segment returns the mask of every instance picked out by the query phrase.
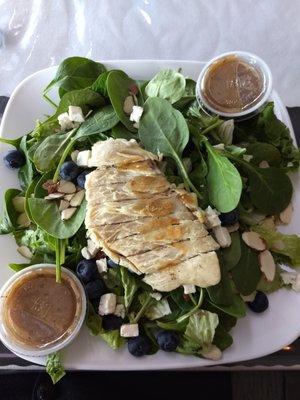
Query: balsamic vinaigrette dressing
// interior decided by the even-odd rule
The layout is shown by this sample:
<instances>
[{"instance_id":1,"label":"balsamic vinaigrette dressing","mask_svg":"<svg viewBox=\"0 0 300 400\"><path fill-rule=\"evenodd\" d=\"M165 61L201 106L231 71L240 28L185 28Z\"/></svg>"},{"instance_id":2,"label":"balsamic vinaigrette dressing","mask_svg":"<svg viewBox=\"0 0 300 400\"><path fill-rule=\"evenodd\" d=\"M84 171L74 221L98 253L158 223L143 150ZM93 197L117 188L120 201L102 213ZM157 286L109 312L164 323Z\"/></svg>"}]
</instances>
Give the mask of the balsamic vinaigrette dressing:
<instances>
[{"instance_id":1,"label":"balsamic vinaigrette dressing","mask_svg":"<svg viewBox=\"0 0 300 400\"><path fill-rule=\"evenodd\" d=\"M258 103L264 94L265 84L262 73L258 67L235 55L230 55L218 60L209 67L204 77L201 90L202 94L206 101L211 107L220 112L237 113L248 109Z\"/></svg>"},{"instance_id":2,"label":"balsamic vinaigrette dressing","mask_svg":"<svg viewBox=\"0 0 300 400\"><path fill-rule=\"evenodd\" d=\"M26 345L39 348L52 344L68 334L76 319L78 312L78 295L74 286L68 279L62 279L61 283L56 283L55 272L50 270L37 270L27 274L13 285L6 296L4 319L6 327L15 340Z\"/></svg>"}]
</instances>

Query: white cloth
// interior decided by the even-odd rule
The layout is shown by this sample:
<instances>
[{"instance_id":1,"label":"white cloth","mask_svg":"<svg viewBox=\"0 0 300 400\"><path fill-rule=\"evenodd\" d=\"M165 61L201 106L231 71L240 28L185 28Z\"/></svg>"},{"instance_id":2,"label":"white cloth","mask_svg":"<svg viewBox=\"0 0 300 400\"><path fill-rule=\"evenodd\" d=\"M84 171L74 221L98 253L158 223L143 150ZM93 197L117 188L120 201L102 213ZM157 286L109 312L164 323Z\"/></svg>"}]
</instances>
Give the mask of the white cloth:
<instances>
[{"instance_id":1,"label":"white cloth","mask_svg":"<svg viewBox=\"0 0 300 400\"><path fill-rule=\"evenodd\" d=\"M269 64L274 76L274 85L286 104L290 106L300 105L300 0L129 0L0 0L0 47L0 90L0 94L9 94L19 82L29 74L42 68L59 63L63 58L73 55L81 55L98 60L113 59L168 59L207 60L222 52L233 50L245 50L258 54Z\"/></svg>"}]
</instances>

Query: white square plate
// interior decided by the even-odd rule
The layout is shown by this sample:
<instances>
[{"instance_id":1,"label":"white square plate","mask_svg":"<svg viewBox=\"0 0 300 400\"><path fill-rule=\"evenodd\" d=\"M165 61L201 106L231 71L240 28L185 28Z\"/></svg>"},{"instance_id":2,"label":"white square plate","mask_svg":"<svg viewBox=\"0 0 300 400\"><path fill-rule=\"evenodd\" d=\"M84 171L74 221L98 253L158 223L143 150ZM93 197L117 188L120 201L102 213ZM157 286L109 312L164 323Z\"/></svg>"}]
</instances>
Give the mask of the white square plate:
<instances>
[{"instance_id":1,"label":"white square plate","mask_svg":"<svg viewBox=\"0 0 300 400\"><path fill-rule=\"evenodd\" d=\"M222 360L215 362L199 358L172 353L168 354L161 351L154 355L141 358L135 358L129 354L126 348L116 351L111 350L100 338L90 336L85 326L75 341L63 351L63 361L66 368L72 369L95 370L136 370L188 368L235 362L260 357L276 351L295 340L300 335L300 294L284 289L269 296L270 306L266 312L259 316L249 311L247 317L238 321L237 325L232 331L234 342L232 346L224 352ZM18 86L11 97L4 114L0 131L0 135L9 138L16 138L32 130L36 119L44 120L45 115L54 113L52 107L42 99L42 91L51 80L56 72L56 67L51 67L31 75ZM108 61L103 64L109 69L123 69L131 76L137 79L149 79L162 68L181 68L184 75L196 79L204 63L199 62L184 61L125 60L121 61ZM18 254L13 239L7 236L0 236L1 259L0 287L13 273L7 266L9 262L23 262ZM299 234L300 208L300 188L299 173L292 177L295 189L294 200L295 212L292 223L282 231ZM5 190L10 187L18 187L17 174L7 169L0 163L1 186L0 190L1 202ZM277 116L286 123L292 131L291 124L286 110L277 94L273 93L272 97L275 102ZM38 364L44 364L45 358L26 358ZM1 144L0 149L1 159L9 146Z\"/></svg>"}]
</instances>

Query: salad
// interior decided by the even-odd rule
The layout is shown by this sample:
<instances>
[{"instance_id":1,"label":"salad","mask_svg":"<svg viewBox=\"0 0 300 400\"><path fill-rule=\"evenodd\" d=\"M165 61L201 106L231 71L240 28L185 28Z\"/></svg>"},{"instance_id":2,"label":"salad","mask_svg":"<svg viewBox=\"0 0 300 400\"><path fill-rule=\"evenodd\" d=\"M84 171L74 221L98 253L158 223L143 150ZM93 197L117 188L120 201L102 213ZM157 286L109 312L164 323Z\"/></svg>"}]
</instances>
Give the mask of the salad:
<instances>
[{"instance_id":1,"label":"salad","mask_svg":"<svg viewBox=\"0 0 300 400\"><path fill-rule=\"evenodd\" d=\"M293 189L289 175L299 168L299 150L294 146L288 129L274 114L274 103L270 102L254 117L241 123L206 114L199 106L195 94L196 82L177 71L168 69L162 70L148 81L139 81L119 70L108 71L103 64L81 57L71 57L61 63L54 78L44 90L43 97L53 105L53 114L43 121L37 121L33 131L13 140L0 137L0 141L15 147L5 155L4 162L10 168L17 169L20 187L8 189L4 196L4 214L0 227L0 234L11 234L16 241L17 249L27 260L21 264L13 262L8 266L16 272L36 263L56 263L56 280L60 283L62 266L74 270L84 286L89 300L86 322L89 331L114 349L127 345L130 354L137 357L153 354L160 350L218 360L233 341L230 332L239 318L244 318L248 309L259 314L268 308L268 294L285 286L300 292L300 275L295 269L300 263L300 237L282 234L276 228L281 224L288 224L292 217L293 207L291 202ZM87 176L95 169L88 163L93 145L108 139L135 140L141 147L159 158L158 166L169 182L195 195L198 202L197 216L218 244L217 252L220 268L220 278L217 284L203 288L192 285L184 285L170 291L158 291L143 281L144 275L138 275L111 259L86 236L85 218L86 214L85 185ZM48 357L47 368L55 381L63 374L58 353ZM58 90L60 100L57 105L49 96L53 88Z\"/></svg>"}]
</instances>

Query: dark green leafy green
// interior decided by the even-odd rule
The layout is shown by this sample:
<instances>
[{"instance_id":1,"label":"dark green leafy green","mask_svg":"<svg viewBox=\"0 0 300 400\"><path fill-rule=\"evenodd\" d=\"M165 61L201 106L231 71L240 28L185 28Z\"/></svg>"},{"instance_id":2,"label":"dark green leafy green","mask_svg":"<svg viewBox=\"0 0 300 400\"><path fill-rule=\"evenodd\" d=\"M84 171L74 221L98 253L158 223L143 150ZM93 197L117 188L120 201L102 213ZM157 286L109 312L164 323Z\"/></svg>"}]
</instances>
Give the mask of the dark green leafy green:
<instances>
[{"instance_id":1,"label":"dark green leafy green","mask_svg":"<svg viewBox=\"0 0 300 400\"><path fill-rule=\"evenodd\" d=\"M20 190L16 189L7 189L4 195L4 204L3 217L0 226L0 234L6 234L11 233L18 229L17 219L19 214L15 209L12 202L13 198L20 194L21 192Z\"/></svg>"},{"instance_id":2,"label":"dark green leafy green","mask_svg":"<svg viewBox=\"0 0 300 400\"><path fill-rule=\"evenodd\" d=\"M85 217L86 203L84 200L73 216L68 220L62 221L60 217L60 213L57 205L50 201L39 198L29 198L28 203L30 210L31 215L36 225L49 234L49 235L59 239L66 239L71 237L76 234L76 233L81 226Z\"/></svg>"},{"instance_id":3,"label":"dark green leafy green","mask_svg":"<svg viewBox=\"0 0 300 400\"><path fill-rule=\"evenodd\" d=\"M139 137L146 149L156 154L161 153L165 156L170 157L174 160L187 187L190 187L200 198L201 195L190 180L187 173L184 165L181 159L181 155L189 140L189 130L183 115L177 110L175 110L167 100L161 99L156 97L152 97L147 99L144 105L144 110L139 127Z\"/></svg>"},{"instance_id":4,"label":"dark green leafy green","mask_svg":"<svg viewBox=\"0 0 300 400\"><path fill-rule=\"evenodd\" d=\"M27 135L24 135L20 143L19 148L24 154L26 162L25 163L19 170L18 173L18 177L20 185L22 189L22 190L26 190L31 183L33 179L34 175L34 167L28 155L27 144Z\"/></svg>"},{"instance_id":5,"label":"dark green leafy green","mask_svg":"<svg viewBox=\"0 0 300 400\"><path fill-rule=\"evenodd\" d=\"M102 95L103 97L108 98L107 85L107 80L108 76L111 71L106 71L102 73L101 73L95 81L91 86L90 89Z\"/></svg>"},{"instance_id":6,"label":"dark green leafy green","mask_svg":"<svg viewBox=\"0 0 300 400\"><path fill-rule=\"evenodd\" d=\"M54 78L47 86L44 90L44 95L46 95L50 90L56 86L59 88L59 94L61 98L65 93L73 90L82 89L92 85L99 75L105 71L105 67L101 63L95 62L86 58L80 57L71 57L66 59L59 65L58 69Z\"/></svg>"},{"instance_id":7,"label":"dark green leafy green","mask_svg":"<svg viewBox=\"0 0 300 400\"><path fill-rule=\"evenodd\" d=\"M111 105L107 105L102 108L98 111L92 114L86 121L81 124L76 133L73 139L76 140L81 138L108 131L118 124L119 118Z\"/></svg>"},{"instance_id":8,"label":"dark green leafy green","mask_svg":"<svg viewBox=\"0 0 300 400\"><path fill-rule=\"evenodd\" d=\"M284 210L290 203L293 191L292 184L289 177L285 173L278 169L272 167L263 169L248 165L248 168L245 169L249 179L249 189L251 201L258 210L268 215L277 214Z\"/></svg>"},{"instance_id":9,"label":"dark green leafy green","mask_svg":"<svg viewBox=\"0 0 300 400\"><path fill-rule=\"evenodd\" d=\"M42 172L46 172L55 169L64 151L67 147L71 138L74 133L74 130L67 133L56 134L46 137L39 145L35 151L33 160L35 165L38 170Z\"/></svg>"},{"instance_id":10,"label":"dark green leafy green","mask_svg":"<svg viewBox=\"0 0 300 400\"><path fill-rule=\"evenodd\" d=\"M68 106L77 106L81 107L84 113L88 112L90 108L97 108L105 104L105 99L98 93L88 88L83 88L85 89L80 89L71 91L64 94L59 104L56 112L54 116L56 119L59 114L68 111Z\"/></svg>"},{"instance_id":11,"label":"dark green leafy green","mask_svg":"<svg viewBox=\"0 0 300 400\"><path fill-rule=\"evenodd\" d=\"M276 147L271 144L262 142L257 142L251 144L247 146L247 150L246 153L253 156L252 160L251 158L251 163L255 163L253 164L258 165L263 161L268 161L269 165L275 167L279 167L281 162L281 155L279 151Z\"/></svg>"},{"instance_id":12,"label":"dark green leafy green","mask_svg":"<svg viewBox=\"0 0 300 400\"><path fill-rule=\"evenodd\" d=\"M217 151L206 141L205 143L207 151L208 161L208 167L207 182L210 202L221 212L229 212L236 208L240 200L242 189L242 182L240 174L236 168L227 158Z\"/></svg>"},{"instance_id":13,"label":"dark green leafy green","mask_svg":"<svg viewBox=\"0 0 300 400\"><path fill-rule=\"evenodd\" d=\"M108 95L112 105L119 119L125 126L129 131L136 132L136 128L133 127L133 122L130 121L129 116L123 110L125 100L129 95L130 88L132 85L136 85L135 81L128 76L125 72L116 70L114 71L110 71L106 83Z\"/></svg>"},{"instance_id":14,"label":"dark green leafy green","mask_svg":"<svg viewBox=\"0 0 300 400\"><path fill-rule=\"evenodd\" d=\"M276 147L279 151L281 155L282 161L282 165L286 166L290 163L292 163L294 168L297 168L299 165L300 155L299 151L294 144L289 131L288 127L281 121L277 118L274 112L274 103L270 101L266 106L263 111L259 115L257 122L257 127L256 136L258 140L267 142Z\"/></svg>"},{"instance_id":15,"label":"dark green leafy green","mask_svg":"<svg viewBox=\"0 0 300 400\"><path fill-rule=\"evenodd\" d=\"M235 267L240 260L241 256L241 241L239 232L235 232L231 234L231 243L230 247L222 249L222 254L224 262L224 264L229 272L233 267Z\"/></svg>"},{"instance_id":16,"label":"dark green leafy green","mask_svg":"<svg viewBox=\"0 0 300 400\"><path fill-rule=\"evenodd\" d=\"M256 252L249 247L241 240L241 256L238 262L235 267L231 271L232 277L236 287L239 292L243 295L249 295L255 291L258 283L262 275L260 269L258 262L258 257Z\"/></svg>"}]
</instances>

